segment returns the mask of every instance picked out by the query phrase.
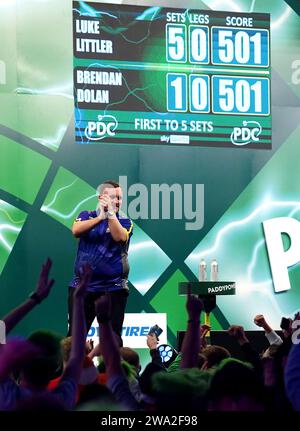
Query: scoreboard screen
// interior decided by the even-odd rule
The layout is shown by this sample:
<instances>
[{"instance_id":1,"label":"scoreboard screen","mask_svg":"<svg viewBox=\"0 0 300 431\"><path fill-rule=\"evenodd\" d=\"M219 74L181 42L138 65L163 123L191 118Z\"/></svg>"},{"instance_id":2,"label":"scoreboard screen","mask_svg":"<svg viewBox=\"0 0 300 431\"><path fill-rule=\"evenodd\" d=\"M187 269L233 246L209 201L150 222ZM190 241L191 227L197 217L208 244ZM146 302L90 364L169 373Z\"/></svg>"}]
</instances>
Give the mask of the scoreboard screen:
<instances>
[{"instance_id":1,"label":"scoreboard screen","mask_svg":"<svg viewBox=\"0 0 300 431\"><path fill-rule=\"evenodd\" d=\"M146 7L97 3L73 2L74 101L75 107L75 138L77 144L133 144L236 147L264 149L271 149L270 50L270 14L221 12L208 10L176 9L159 7Z\"/></svg>"}]
</instances>

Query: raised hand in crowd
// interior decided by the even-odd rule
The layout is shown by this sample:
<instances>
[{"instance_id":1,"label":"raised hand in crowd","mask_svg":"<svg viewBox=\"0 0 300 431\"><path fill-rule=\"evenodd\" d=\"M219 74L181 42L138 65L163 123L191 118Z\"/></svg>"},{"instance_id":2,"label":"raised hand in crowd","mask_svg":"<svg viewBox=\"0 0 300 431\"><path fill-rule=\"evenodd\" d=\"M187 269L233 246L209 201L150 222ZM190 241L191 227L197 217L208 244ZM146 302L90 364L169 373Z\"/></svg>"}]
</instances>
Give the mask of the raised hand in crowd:
<instances>
[{"instance_id":1,"label":"raised hand in crowd","mask_svg":"<svg viewBox=\"0 0 300 431\"><path fill-rule=\"evenodd\" d=\"M99 329L101 352L105 365L106 372L108 380L107 381L107 385L113 394L116 400L129 410L135 410L139 407L131 392L121 364L121 358L118 338L112 328L111 321L111 296L108 292L96 299L95 304L96 314L99 325Z\"/></svg>"},{"instance_id":2,"label":"raised hand in crowd","mask_svg":"<svg viewBox=\"0 0 300 431\"><path fill-rule=\"evenodd\" d=\"M259 314L254 317L254 323L259 327L263 328L265 332L266 337L269 342L271 346L280 346L283 342L281 337L276 333L266 321L264 316L261 314ZM270 352L268 348L264 353L264 357L268 357Z\"/></svg>"},{"instance_id":3,"label":"raised hand in crowd","mask_svg":"<svg viewBox=\"0 0 300 431\"><path fill-rule=\"evenodd\" d=\"M98 298L95 302L95 307L97 319L99 324L100 332L100 339L101 351L105 365L106 371L108 378L112 377L116 375L123 374L123 371L121 365L121 360L120 356L118 343L115 335L112 329L111 324L111 297L109 293L107 293Z\"/></svg>"},{"instance_id":4,"label":"raised hand in crowd","mask_svg":"<svg viewBox=\"0 0 300 431\"><path fill-rule=\"evenodd\" d=\"M48 257L46 261L42 266L38 282L37 283L34 295L37 295L37 298L40 302L47 298L55 282L53 278L49 280L49 275L52 265L52 260Z\"/></svg>"},{"instance_id":5,"label":"raised hand in crowd","mask_svg":"<svg viewBox=\"0 0 300 431\"><path fill-rule=\"evenodd\" d=\"M10 312L2 319L4 321L6 328L6 334L8 334L34 307L46 299L50 292L54 284L54 280L52 279L49 280L49 276L52 265L52 260L48 257L44 264L42 266L38 281L35 290L29 297L26 301Z\"/></svg>"},{"instance_id":6,"label":"raised hand in crowd","mask_svg":"<svg viewBox=\"0 0 300 431\"><path fill-rule=\"evenodd\" d=\"M147 345L151 351L157 349L159 342L155 334L152 333L147 335L147 340L146 338Z\"/></svg>"},{"instance_id":7,"label":"raised hand in crowd","mask_svg":"<svg viewBox=\"0 0 300 431\"><path fill-rule=\"evenodd\" d=\"M262 328L264 329L266 333L268 333L272 331L272 329L266 321L264 316L261 314L259 314L254 317L254 322L257 326Z\"/></svg>"},{"instance_id":8,"label":"raised hand in crowd","mask_svg":"<svg viewBox=\"0 0 300 431\"><path fill-rule=\"evenodd\" d=\"M92 268L87 264L81 268L80 275L80 280L76 288L73 298L73 302L72 331L71 335L72 339L71 350L68 362L63 373L62 380L67 379L72 379L76 382L78 382L80 375L85 354L86 346L86 326L84 314L84 299L92 274Z\"/></svg>"},{"instance_id":9,"label":"raised hand in crowd","mask_svg":"<svg viewBox=\"0 0 300 431\"><path fill-rule=\"evenodd\" d=\"M201 344L200 331L200 319L201 313L204 307L201 299L197 296L191 294L191 289L189 286L187 293L187 297L186 308L188 315L188 321L187 330L184 336L181 352L182 352L182 358L180 364L180 368L188 368L197 367L198 361L198 355L200 351Z\"/></svg>"},{"instance_id":10,"label":"raised hand in crowd","mask_svg":"<svg viewBox=\"0 0 300 431\"><path fill-rule=\"evenodd\" d=\"M59 364L58 351L55 346L58 342L53 334L47 333L41 333L37 332L30 337L30 341L18 340L9 340L7 345L2 349L0 361L1 375L2 380L0 386L0 409L10 410L18 407L18 403L30 398L45 395L47 386L56 369ZM85 351L86 326L84 316L84 296L92 273L90 267L86 266L81 271L80 280L73 297L74 305L71 352L58 385L49 395L49 400L58 402L63 409L71 409L75 407L78 380L82 369ZM49 258L42 268L36 290L24 304L10 314L8 321L15 323L21 319L35 305L47 297L54 281L48 279L51 266L51 262ZM20 380L19 384L9 377L12 371L20 371ZM23 391L25 387L27 396Z\"/></svg>"}]
</instances>

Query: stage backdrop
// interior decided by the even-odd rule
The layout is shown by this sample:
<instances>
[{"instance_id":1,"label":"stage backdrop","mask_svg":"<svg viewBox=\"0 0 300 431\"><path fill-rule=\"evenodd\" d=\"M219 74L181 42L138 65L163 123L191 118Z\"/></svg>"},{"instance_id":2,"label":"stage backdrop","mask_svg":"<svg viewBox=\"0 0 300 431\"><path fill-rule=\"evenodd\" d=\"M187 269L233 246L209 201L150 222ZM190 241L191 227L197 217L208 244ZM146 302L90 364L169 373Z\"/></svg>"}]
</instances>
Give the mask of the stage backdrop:
<instances>
[{"instance_id":1,"label":"stage backdrop","mask_svg":"<svg viewBox=\"0 0 300 431\"><path fill-rule=\"evenodd\" d=\"M236 281L236 296L220 296L212 320L213 329L225 329L230 324L240 324L252 330L254 314L261 313L278 329L281 315L290 316L300 307L299 267L300 173L299 167L300 151L300 10L296 1L268 0L186 0L185 8L245 13L270 13L272 142L272 148L262 149L244 146L213 147L165 145L122 144L101 142L96 145L80 145L76 143L74 118L72 2L68 0L1 0L0 5L0 230L0 315L24 300L34 288L42 262L48 254L54 261L53 274L57 282L51 296L19 325L16 331L26 335L37 328L45 327L64 334L67 326L67 286L71 278L77 243L70 231L73 220L82 209L96 209L95 187L105 179L121 179L127 195L127 207L143 192L148 204L141 217L141 209L136 205L130 214L134 220L134 232L129 253L131 267L128 313L165 313L167 317L168 341L175 345L177 330L184 330L186 321L185 298L178 295L178 282L197 279L200 260L205 259L208 269L213 258L219 265L219 280ZM154 185L179 185L183 195L181 218L172 216L176 204L171 204L171 217L155 213ZM158 7L182 7L181 1L131 1L134 5ZM82 10L91 13L87 2L78 2ZM152 103L157 105L159 94L153 88ZM151 85L151 74L143 85ZM198 215L191 219L196 209Z\"/></svg>"}]
</instances>

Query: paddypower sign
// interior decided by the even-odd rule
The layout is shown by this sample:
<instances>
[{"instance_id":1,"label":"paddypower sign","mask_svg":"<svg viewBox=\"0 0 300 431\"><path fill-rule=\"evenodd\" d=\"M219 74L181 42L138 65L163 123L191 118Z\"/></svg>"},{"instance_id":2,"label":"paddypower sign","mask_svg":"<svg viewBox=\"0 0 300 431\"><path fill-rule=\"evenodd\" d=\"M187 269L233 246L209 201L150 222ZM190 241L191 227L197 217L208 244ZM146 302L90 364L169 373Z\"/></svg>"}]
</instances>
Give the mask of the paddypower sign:
<instances>
[{"instance_id":1,"label":"paddypower sign","mask_svg":"<svg viewBox=\"0 0 300 431\"><path fill-rule=\"evenodd\" d=\"M196 294L201 296L218 295L235 295L235 282L229 281L220 282L220 281L207 281L202 282L179 282L179 295L183 295L187 294L189 287L192 294Z\"/></svg>"}]
</instances>

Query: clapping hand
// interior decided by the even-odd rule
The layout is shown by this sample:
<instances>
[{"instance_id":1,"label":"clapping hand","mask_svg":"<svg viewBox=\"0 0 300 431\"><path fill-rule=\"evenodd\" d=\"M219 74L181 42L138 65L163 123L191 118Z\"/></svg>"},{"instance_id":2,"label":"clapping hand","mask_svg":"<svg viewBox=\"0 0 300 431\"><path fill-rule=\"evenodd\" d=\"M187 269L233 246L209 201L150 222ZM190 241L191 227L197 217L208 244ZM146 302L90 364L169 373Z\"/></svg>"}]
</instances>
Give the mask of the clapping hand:
<instances>
[{"instance_id":1,"label":"clapping hand","mask_svg":"<svg viewBox=\"0 0 300 431\"><path fill-rule=\"evenodd\" d=\"M113 203L109 195L107 194L104 194L99 197L100 202L100 207L109 211L114 211L114 208Z\"/></svg>"}]
</instances>

